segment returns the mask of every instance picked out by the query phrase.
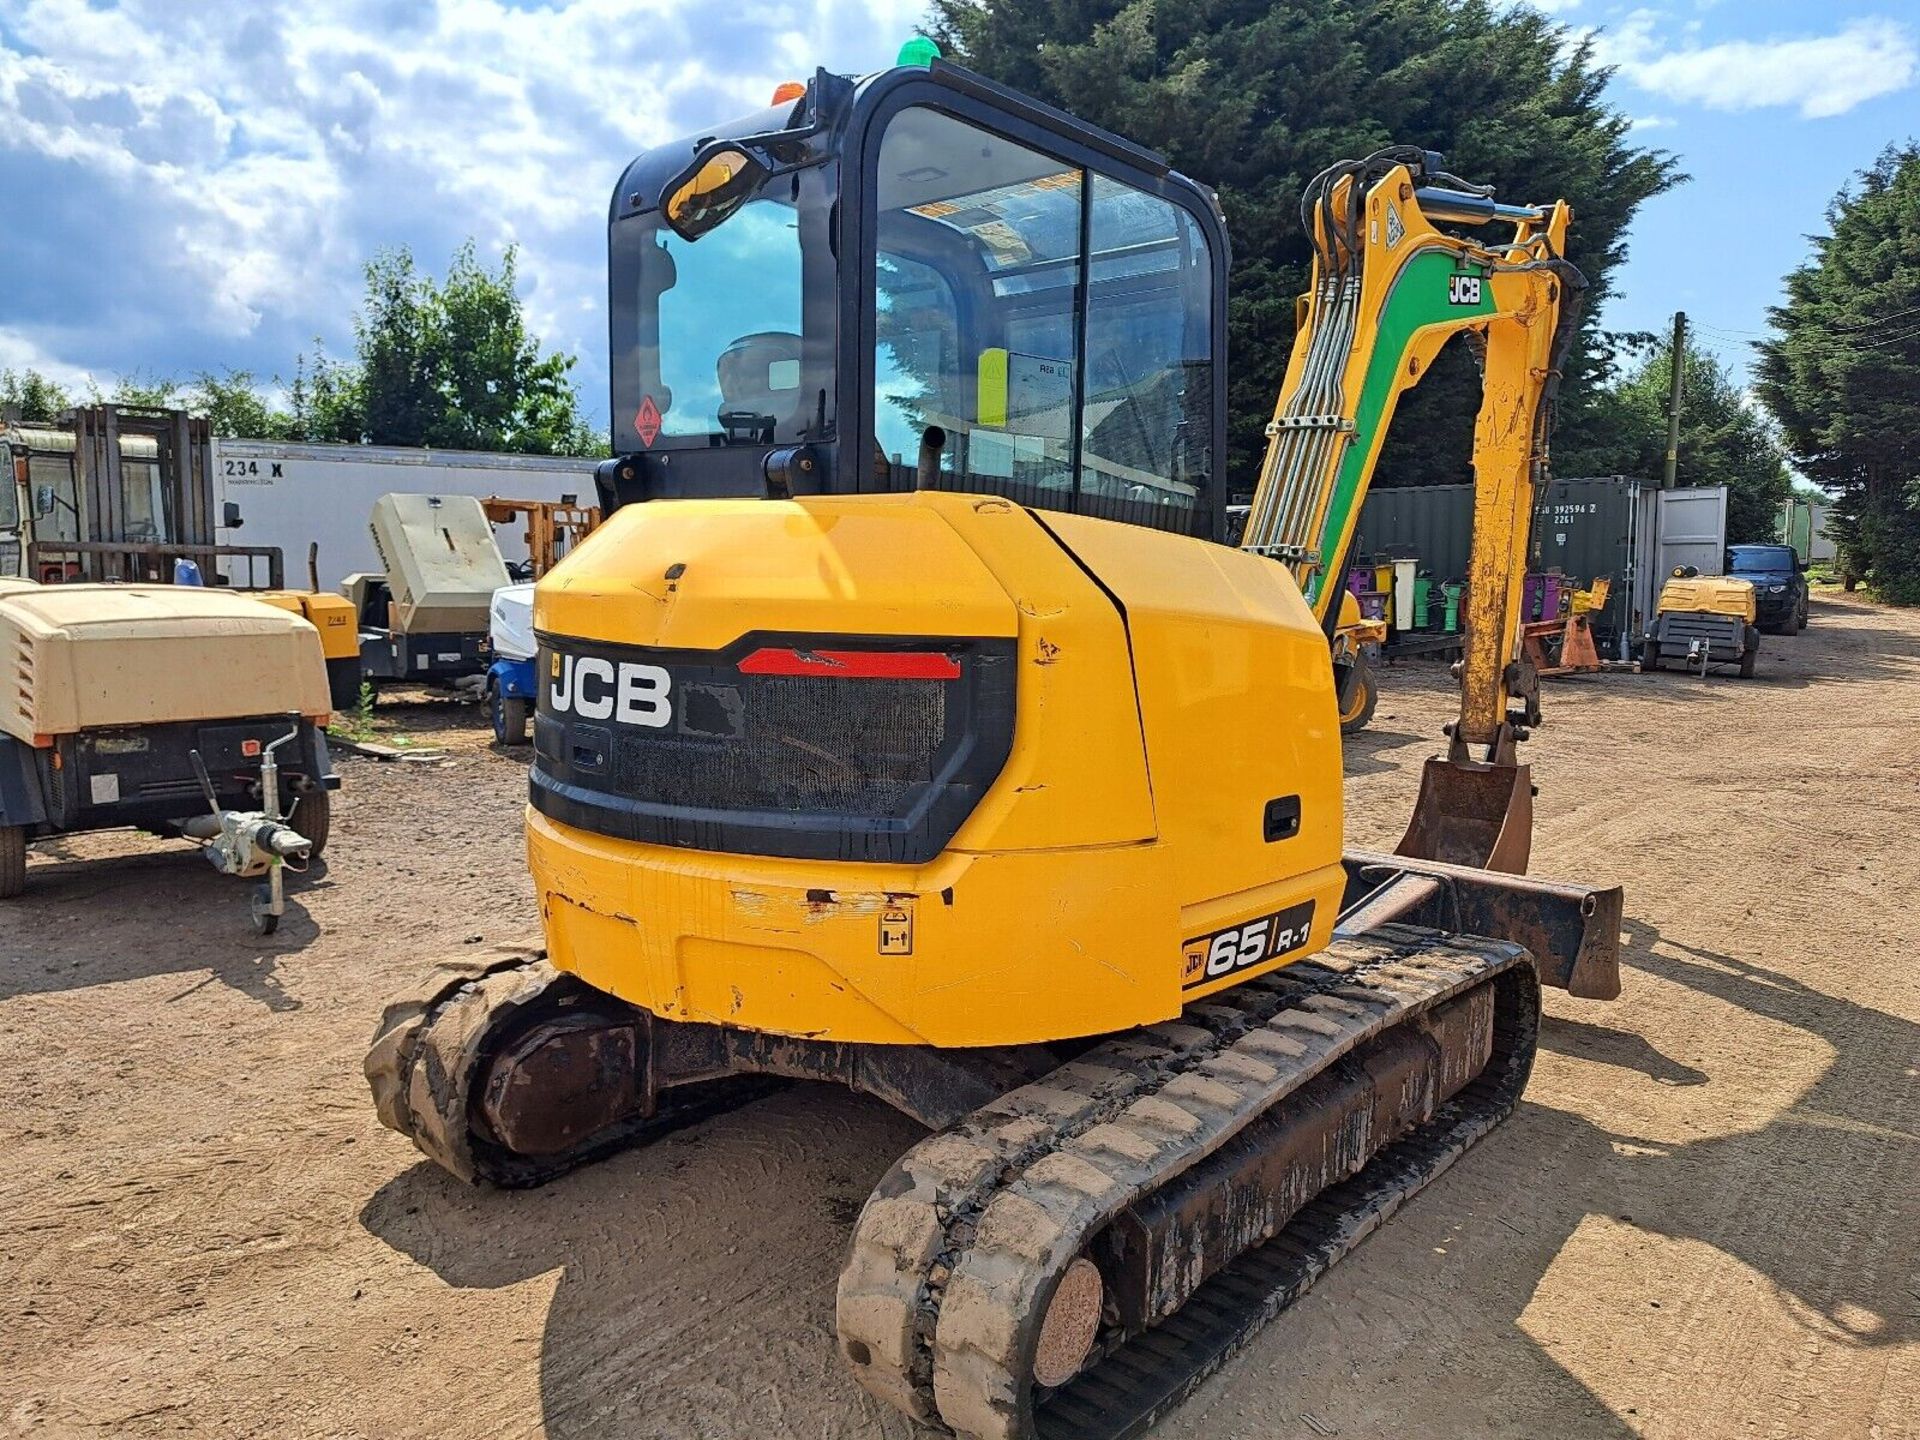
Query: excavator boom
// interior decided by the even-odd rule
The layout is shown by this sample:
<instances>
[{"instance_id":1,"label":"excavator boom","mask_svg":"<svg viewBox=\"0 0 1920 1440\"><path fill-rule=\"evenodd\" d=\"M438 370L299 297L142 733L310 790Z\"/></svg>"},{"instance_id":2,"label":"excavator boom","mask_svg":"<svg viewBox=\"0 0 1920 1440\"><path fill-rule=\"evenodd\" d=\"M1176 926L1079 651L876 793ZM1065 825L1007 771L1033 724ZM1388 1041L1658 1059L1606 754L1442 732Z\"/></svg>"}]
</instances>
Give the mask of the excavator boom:
<instances>
[{"instance_id":1,"label":"excavator boom","mask_svg":"<svg viewBox=\"0 0 1920 1440\"><path fill-rule=\"evenodd\" d=\"M1441 349L1458 334L1469 336L1482 368L1482 399L1473 437L1474 527L1466 601L1460 706L1446 759L1430 763L1401 853L1431 860L1524 871L1532 788L1512 749L1538 717L1537 688L1519 656L1521 597L1533 510L1546 470L1553 406L1565 350L1576 329L1585 280L1563 254L1571 213L1566 203L1512 207L1444 172L1436 154L1402 147L1331 167L1309 184L1301 213L1316 250L1311 288L1300 300L1299 331L1275 412L1242 547L1289 564L1315 616L1330 635L1337 621L1341 577L1398 399L1424 376Z\"/></svg>"}]
</instances>

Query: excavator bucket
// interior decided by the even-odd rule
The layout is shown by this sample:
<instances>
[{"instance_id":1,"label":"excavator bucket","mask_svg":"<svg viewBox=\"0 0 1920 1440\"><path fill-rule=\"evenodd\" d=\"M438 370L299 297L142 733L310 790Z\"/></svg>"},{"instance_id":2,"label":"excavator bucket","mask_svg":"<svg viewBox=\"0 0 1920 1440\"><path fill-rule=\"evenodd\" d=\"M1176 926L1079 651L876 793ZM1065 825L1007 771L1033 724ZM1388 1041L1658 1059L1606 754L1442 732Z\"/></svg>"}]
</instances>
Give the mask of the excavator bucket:
<instances>
[{"instance_id":1,"label":"excavator bucket","mask_svg":"<svg viewBox=\"0 0 1920 1440\"><path fill-rule=\"evenodd\" d=\"M1401 856L1515 874L1526 873L1530 856L1533 790L1529 766L1435 757L1426 760L1413 816L1395 853Z\"/></svg>"}]
</instances>

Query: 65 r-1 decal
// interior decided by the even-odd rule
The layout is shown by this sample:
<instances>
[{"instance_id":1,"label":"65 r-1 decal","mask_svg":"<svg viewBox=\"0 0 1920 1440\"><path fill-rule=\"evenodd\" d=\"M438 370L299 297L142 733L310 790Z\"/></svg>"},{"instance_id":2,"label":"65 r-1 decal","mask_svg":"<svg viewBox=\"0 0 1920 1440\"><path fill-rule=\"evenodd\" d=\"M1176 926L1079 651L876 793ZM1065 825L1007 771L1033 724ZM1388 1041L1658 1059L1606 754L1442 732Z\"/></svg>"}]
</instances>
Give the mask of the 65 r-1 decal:
<instances>
[{"instance_id":1,"label":"65 r-1 decal","mask_svg":"<svg viewBox=\"0 0 1920 1440\"><path fill-rule=\"evenodd\" d=\"M1314 920L1315 902L1308 901L1266 916L1188 940L1183 945L1183 990L1214 982L1239 970L1269 962L1308 945Z\"/></svg>"}]
</instances>

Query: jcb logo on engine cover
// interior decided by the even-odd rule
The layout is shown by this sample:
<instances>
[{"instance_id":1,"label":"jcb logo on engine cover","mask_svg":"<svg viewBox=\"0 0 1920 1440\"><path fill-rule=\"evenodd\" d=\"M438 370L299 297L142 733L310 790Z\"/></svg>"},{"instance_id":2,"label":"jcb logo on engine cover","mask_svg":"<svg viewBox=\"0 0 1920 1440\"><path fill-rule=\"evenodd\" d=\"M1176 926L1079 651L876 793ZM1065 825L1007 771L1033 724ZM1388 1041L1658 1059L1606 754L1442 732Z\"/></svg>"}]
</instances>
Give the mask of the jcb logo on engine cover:
<instances>
[{"instance_id":1,"label":"jcb logo on engine cover","mask_svg":"<svg viewBox=\"0 0 1920 1440\"><path fill-rule=\"evenodd\" d=\"M1454 274L1449 278L1448 299L1450 304L1464 306L1472 306L1481 304L1483 282L1480 276L1465 274Z\"/></svg>"},{"instance_id":2,"label":"jcb logo on engine cover","mask_svg":"<svg viewBox=\"0 0 1920 1440\"><path fill-rule=\"evenodd\" d=\"M549 660L548 706L554 714L572 714L586 720L614 720L618 723L661 729L672 723L670 671L658 665L554 653Z\"/></svg>"},{"instance_id":3,"label":"jcb logo on engine cover","mask_svg":"<svg viewBox=\"0 0 1920 1440\"><path fill-rule=\"evenodd\" d=\"M1276 913L1186 941L1183 947L1182 989L1189 989L1211 983L1237 971L1271 961L1304 947L1309 943L1316 905L1309 900Z\"/></svg>"}]
</instances>

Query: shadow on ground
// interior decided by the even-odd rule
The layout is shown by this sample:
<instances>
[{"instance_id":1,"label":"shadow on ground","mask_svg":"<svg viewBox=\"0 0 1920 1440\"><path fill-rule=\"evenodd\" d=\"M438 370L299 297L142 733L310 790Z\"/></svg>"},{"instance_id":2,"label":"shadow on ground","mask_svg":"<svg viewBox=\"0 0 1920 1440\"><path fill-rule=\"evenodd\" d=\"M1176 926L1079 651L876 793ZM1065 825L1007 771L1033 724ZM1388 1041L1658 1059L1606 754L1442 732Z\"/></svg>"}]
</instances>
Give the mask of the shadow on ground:
<instances>
[{"instance_id":1,"label":"shadow on ground","mask_svg":"<svg viewBox=\"0 0 1920 1440\"><path fill-rule=\"evenodd\" d=\"M0 1000L172 974L197 975L197 981L169 999L180 999L207 984L227 985L277 1012L300 1008L276 975L278 960L307 948L320 934L304 898L329 885L326 860L315 861L304 874L287 876L285 913L274 936L261 937L252 928L249 903L258 882L218 874L190 845L153 839L149 848L108 856L79 853L68 840L56 839L34 845L24 894L4 902L10 932L4 967L0 967Z\"/></svg>"},{"instance_id":2,"label":"shadow on ground","mask_svg":"<svg viewBox=\"0 0 1920 1440\"><path fill-rule=\"evenodd\" d=\"M460 1288L496 1288L559 1269L541 1355L541 1391L546 1434L560 1440L690 1434L912 1435L848 1381L820 1376L838 1363L832 1340L832 1287L853 1220L870 1184L919 1132L874 1102L829 1088L801 1086L533 1193L469 1191L423 1162L395 1178L367 1201L360 1218L366 1229ZM1555 1434L1614 1437L1636 1433L1520 1328L1520 1318L1568 1239L1590 1215L1607 1215L1654 1233L1708 1243L1767 1278L1824 1342L1863 1347L1901 1346L1920 1337L1913 1254L1893 1250L1920 1231L1920 1190L1912 1182L1920 1146L1912 1128L1920 1084L1887 1057L1920 1055L1920 1028L1727 955L1668 942L1649 926L1629 925L1624 960L1633 969L1817 1036L1833 1048L1833 1065L1786 1110L1755 1131L1673 1145L1610 1132L1576 1115L1528 1102L1488 1143L1484 1163L1533 1171L1536 1157L1553 1157L1551 1176L1492 1218L1521 1238L1495 1237L1519 1261L1477 1283L1472 1302L1509 1322L1484 1338L1493 1364L1532 1372L1545 1408L1512 1424L1550 1425ZM1640 1036L1601 1023L1550 1017L1544 1029L1547 1048L1674 1086L1707 1086L1715 1077L1665 1055ZM750 1235L706 1227L697 1196L767 1186ZM737 1347L738 1387L686 1391L676 1376L694 1357L723 1355ZM837 1419L792 1424L765 1396L823 1387L838 1398ZM1858 1203L1891 1210L1877 1226L1818 1224L1823 1205ZM764 1163L768 1149L806 1155L806 1164L785 1178ZM1399 1283L1418 1290L1424 1256L1414 1256ZM821 1186L812 1194L788 1188L797 1175Z\"/></svg>"}]
</instances>

